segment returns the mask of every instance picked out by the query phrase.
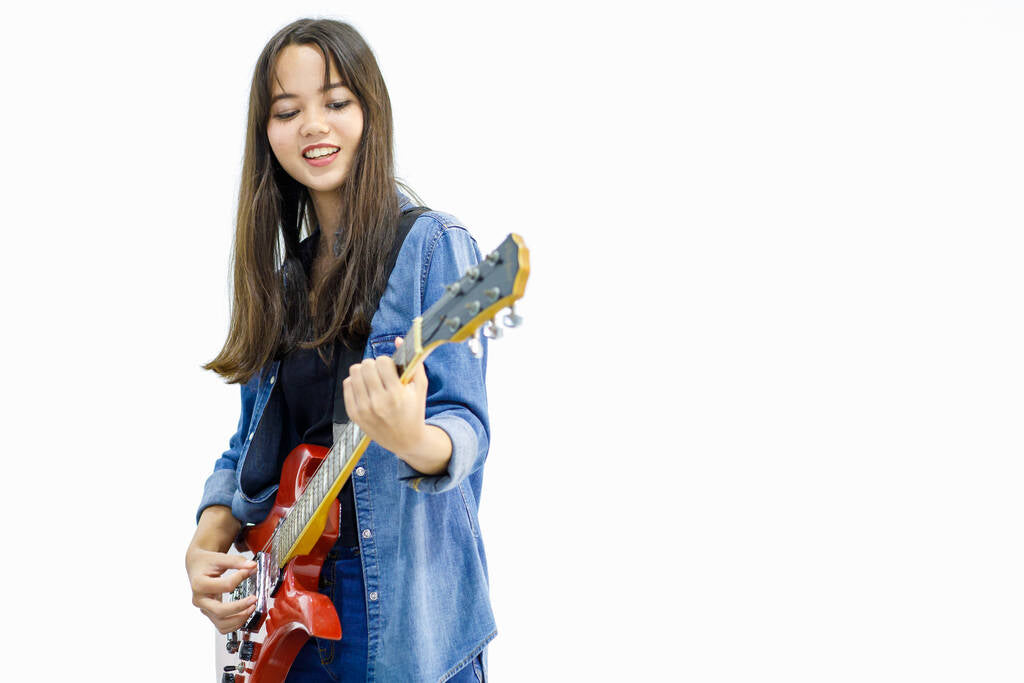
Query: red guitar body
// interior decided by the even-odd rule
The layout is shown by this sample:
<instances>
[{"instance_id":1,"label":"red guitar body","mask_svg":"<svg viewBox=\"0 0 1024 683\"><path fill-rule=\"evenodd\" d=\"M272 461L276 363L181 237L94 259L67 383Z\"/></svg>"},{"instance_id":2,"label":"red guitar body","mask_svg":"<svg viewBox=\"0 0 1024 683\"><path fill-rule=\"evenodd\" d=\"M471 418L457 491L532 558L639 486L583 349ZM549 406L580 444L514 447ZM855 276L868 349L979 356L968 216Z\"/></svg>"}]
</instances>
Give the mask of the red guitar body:
<instances>
[{"instance_id":1,"label":"red guitar body","mask_svg":"<svg viewBox=\"0 0 1024 683\"><path fill-rule=\"evenodd\" d=\"M280 683L284 681L297 653L311 636L338 640L342 635L338 615L330 599L318 591L320 572L326 556L339 536L339 502L333 500L324 531L309 554L293 558L282 571L281 582L263 623L265 634L262 643L256 645L252 662L254 666L246 671L249 683ZM293 505L327 453L327 448L302 443L290 452L283 465L281 479L274 506L264 521L246 531L244 539L250 550L256 551L266 546L279 522ZM247 632L242 640L249 640Z\"/></svg>"}]
</instances>

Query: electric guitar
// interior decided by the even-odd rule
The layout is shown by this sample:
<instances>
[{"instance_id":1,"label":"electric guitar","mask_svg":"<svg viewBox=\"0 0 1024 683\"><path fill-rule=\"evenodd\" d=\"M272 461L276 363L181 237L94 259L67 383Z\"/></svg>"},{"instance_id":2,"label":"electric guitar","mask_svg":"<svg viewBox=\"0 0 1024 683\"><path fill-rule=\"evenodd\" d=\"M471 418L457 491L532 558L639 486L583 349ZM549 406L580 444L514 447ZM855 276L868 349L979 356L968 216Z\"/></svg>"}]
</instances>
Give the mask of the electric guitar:
<instances>
[{"instance_id":1,"label":"electric guitar","mask_svg":"<svg viewBox=\"0 0 1024 683\"><path fill-rule=\"evenodd\" d=\"M256 595L256 609L241 629L228 635L227 652L238 655L238 664L225 667L222 683L282 683L297 653L310 637L341 639L341 623L330 599L318 591L319 576L325 557L339 536L339 492L371 441L353 422L349 422L330 449L308 444L298 445L286 458L273 508L262 523L247 528L242 535L246 545L255 552L256 573L248 577L229 595L232 601ZM506 327L517 327L522 321L513 304L523 296L529 273L529 253L520 236L513 233L481 262L469 268L461 279L448 285L440 300L416 319L393 357L403 383L410 382L415 369L433 349L444 343L467 341L475 357L482 355L481 332L489 339L500 338L502 331L495 318L503 308L512 307L502 321Z\"/></svg>"}]
</instances>

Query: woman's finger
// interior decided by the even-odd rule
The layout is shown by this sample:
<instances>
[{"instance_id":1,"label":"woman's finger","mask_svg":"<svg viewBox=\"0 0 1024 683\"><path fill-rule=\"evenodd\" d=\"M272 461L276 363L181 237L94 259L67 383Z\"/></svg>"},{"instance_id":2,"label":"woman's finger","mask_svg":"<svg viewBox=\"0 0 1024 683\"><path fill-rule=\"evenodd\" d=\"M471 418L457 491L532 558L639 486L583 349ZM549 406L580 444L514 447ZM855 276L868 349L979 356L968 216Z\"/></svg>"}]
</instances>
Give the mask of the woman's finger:
<instances>
[{"instance_id":1,"label":"woman's finger","mask_svg":"<svg viewBox=\"0 0 1024 683\"><path fill-rule=\"evenodd\" d=\"M220 633L225 634L235 631L242 627L250 617L251 610L241 615L225 619L219 618L205 610L200 610L214 625Z\"/></svg>"},{"instance_id":2,"label":"woman's finger","mask_svg":"<svg viewBox=\"0 0 1024 683\"><path fill-rule=\"evenodd\" d=\"M219 553L211 553L212 556L211 560L213 564L222 570L233 569L245 570L246 569L255 569L256 563L252 560L239 554Z\"/></svg>"},{"instance_id":3,"label":"woman's finger","mask_svg":"<svg viewBox=\"0 0 1024 683\"><path fill-rule=\"evenodd\" d=\"M343 381L343 400L346 413L350 421L355 421L357 416L357 407L351 385L351 378L349 377Z\"/></svg>"},{"instance_id":4,"label":"woman's finger","mask_svg":"<svg viewBox=\"0 0 1024 683\"><path fill-rule=\"evenodd\" d=\"M256 602L256 596L250 596L241 600L235 601L223 602L215 597L207 596L197 596L193 603L209 617L223 620L224 619L232 618L245 613L252 609Z\"/></svg>"},{"instance_id":5,"label":"woman's finger","mask_svg":"<svg viewBox=\"0 0 1024 683\"><path fill-rule=\"evenodd\" d=\"M375 401L381 401L381 395L385 393L383 381L378 362L373 359L365 359L362 364L363 371L361 373L361 377L364 381L364 383L371 406L375 406Z\"/></svg>"},{"instance_id":6,"label":"woman's finger","mask_svg":"<svg viewBox=\"0 0 1024 683\"><path fill-rule=\"evenodd\" d=\"M237 554L232 554L196 549L190 552L186 566L190 579L194 585L199 578L206 577L220 577L226 570L235 569L248 573L255 569L256 563L250 559Z\"/></svg>"},{"instance_id":7,"label":"woman's finger","mask_svg":"<svg viewBox=\"0 0 1024 683\"><path fill-rule=\"evenodd\" d=\"M416 389L419 395L425 399L427 393L428 381L423 363L419 363L415 369L411 383Z\"/></svg>"},{"instance_id":8,"label":"woman's finger","mask_svg":"<svg viewBox=\"0 0 1024 683\"><path fill-rule=\"evenodd\" d=\"M245 570L243 569L219 576L203 575L196 577L192 585L194 592L204 594L214 594L229 593L239 586L246 578L252 574L254 570Z\"/></svg>"},{"instance_id":9,"label":"woman's finger","mask_svg":"<svg viewBox=\"0 0 1024 683\"><path fill-rule=\"evenodd\" d=\"M385 390L390 393L394 393L400 391L402 386L395 363L390 357L384 356L378 359L378 370Z\"/></svg>"},{"instance_id":10,"label":"woman's finger","mask_svg":"<svg viewBox=\"0 0 1024 683\"><path fill-rule=\"evenodd\" d=\"M215 626L221 634L227 634L240 629L245 624L249 617L249 615L245 615L241 617L227 620L214 621Z\"/></svg>"},{"instance_id":11,"label":"woman's finger","mask_svg":"<svg viewBox=\"0 0 1024 683\"><path fill-rule=\"evenodd\" d=\"M363 377L363 370L361 364L357 364L350 367L349 376L347 380L349 384L357 410L368 410L369 404L369 399Z\"/></svg>"}]
</instances>

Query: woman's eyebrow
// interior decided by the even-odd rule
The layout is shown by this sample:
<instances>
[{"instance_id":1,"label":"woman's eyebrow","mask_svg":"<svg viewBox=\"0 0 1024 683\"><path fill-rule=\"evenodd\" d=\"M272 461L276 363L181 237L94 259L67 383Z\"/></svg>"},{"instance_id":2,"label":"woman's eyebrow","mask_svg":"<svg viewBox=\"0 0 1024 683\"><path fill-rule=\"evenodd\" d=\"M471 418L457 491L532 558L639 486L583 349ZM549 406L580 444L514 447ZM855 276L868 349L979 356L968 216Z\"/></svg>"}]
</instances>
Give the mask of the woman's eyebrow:
<instances>
[{"instance_id":1,"label":"woman's eyebrow","mask_svg":"<svg viewBox=\"0 0 1024 683\"><path fill-rule=\"evenodd\" d=\"M296 94L286 93L281 93L272 97L271 104L281 99L298 97ZM345 87L345 83L337 82L336 83L332 83L320 89L320 92L326 92L333 89L341 87Z\"/></svg>"}]
</instances>

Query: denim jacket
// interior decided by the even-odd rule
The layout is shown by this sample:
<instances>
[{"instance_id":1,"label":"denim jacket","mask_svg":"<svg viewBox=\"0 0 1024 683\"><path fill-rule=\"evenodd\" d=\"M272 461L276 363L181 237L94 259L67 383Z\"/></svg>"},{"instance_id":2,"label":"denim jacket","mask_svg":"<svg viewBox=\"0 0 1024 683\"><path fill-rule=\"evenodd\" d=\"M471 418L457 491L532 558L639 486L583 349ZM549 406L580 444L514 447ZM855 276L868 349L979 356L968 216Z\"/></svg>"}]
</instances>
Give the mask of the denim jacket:
<instances>
[{"instance_id":1,"label":"denim jacket","mask_svg":"<svg viewBox=\"0 0 1024 683\"><path fill-rule=\"evenodd\" d=\"M476 359L465 344L442 344L424 362L428 383L425 422L443 429L452 441L452 455L446 471L434 476L423 475L372 441L352 475L360 540L368 620L368 681L445 681L473 659L497 633L489 599L487 567L477 514L484 465L489 445L489 424L485 391L486 339L483 358ZM197 518L205 507L216 504L229 506L236 518L245 523L261 522L272 507L284 456L298 443L298 435L286 433L281 405L282 393L273 391L280 361L273 361L241 388L241 412L237 430L206 482ZM373 320L363 358L394 354L396 336L404 336L414 320L443 295L445 285L460 278L468 267L482 260L479 249L472 235L451 215L430 210L418 218L407 235ZM410 200L399 191L400 205L404 207Z\"/></svg>"}]
</instances>

